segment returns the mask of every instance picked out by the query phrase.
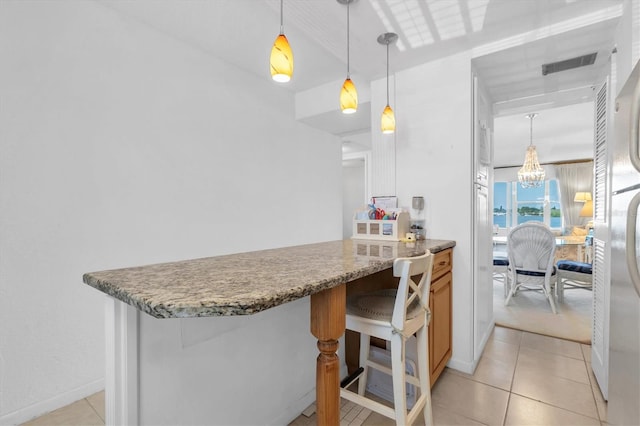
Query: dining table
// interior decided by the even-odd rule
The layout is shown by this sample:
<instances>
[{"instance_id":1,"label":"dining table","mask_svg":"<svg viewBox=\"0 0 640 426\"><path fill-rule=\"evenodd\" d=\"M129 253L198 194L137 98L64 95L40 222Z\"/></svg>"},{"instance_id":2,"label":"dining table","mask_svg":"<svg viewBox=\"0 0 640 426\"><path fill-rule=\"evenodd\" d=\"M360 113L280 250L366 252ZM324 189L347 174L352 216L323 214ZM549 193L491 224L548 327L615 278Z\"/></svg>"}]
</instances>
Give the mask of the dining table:
<instances>
[{"instance_id":1,"label":"dining table","mask_svg":"<svg viewBox=\"0 0 640 426\"><path fill-rule=\"evenodd\" d=\"M590 263L590 254L589 247L586 246L586 236L578 236L569 235L565 236L556 236L556 249L555 262L562 260L572 260ZM495 252L508 253L507 246L507 236L493 235L493 246Z\"/></svg>"}]
</instances>

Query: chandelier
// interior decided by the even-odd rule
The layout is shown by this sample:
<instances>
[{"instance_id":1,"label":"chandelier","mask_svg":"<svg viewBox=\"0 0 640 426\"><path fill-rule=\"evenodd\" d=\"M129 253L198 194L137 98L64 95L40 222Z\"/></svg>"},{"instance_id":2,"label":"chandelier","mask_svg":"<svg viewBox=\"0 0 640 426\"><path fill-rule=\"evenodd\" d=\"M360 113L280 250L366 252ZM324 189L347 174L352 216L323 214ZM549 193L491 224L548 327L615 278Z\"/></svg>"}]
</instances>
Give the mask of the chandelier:
<instances>
[{"instance_id":1,"label":"chandelier","mask_svg":"<svg viewBox=\"0 0 640 426\"><path fill-rule=\"evenodd\" d=\"M532 144L532 140L533 118L538 115L534 113L525 116L530 119L530 145L528 146L523 166L518 173L518 178L520 185L524 188L533 188L541 186L544 182L545 178L545 173L543 169L540 165L538 159L535 146Z\"/></svg>"}]
</instances>

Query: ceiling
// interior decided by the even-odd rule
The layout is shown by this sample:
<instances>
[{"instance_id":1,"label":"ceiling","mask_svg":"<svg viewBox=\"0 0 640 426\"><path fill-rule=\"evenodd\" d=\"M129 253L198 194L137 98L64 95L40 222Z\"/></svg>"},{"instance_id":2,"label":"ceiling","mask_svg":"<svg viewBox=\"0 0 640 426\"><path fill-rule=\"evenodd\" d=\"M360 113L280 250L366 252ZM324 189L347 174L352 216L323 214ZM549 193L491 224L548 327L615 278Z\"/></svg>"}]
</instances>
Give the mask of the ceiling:
<instances>
[{"instance_id":1,"label":"ceiling","mask_svg":"<svg viewBox=\"0 0 640 426\"><path fill-rule=\"evenodd\" d=\"M535 146L539 160L543 164L590 159L593 157L594 105L592 101L543 110L538 110L533 122L524 114L505 115L495 118L494 125L494 167L522 167L527 147L532 139Z\"/></svg>"},{"instance_id":2,"label":"ceiling","mask_svg":"<svg viewBox=\"0 0 640 426\"><path fill-rule=\"evenodd\" d=\"M593 95L592 87L602 79L608 57L614 45L614 33L622 8L622 0L357 0L350 5L350 70L355 86L368 87L371 81L386 76L386 49L375 41L380 34L390 31L400 34L398 42L390 47L390 73L462 51L472 50L473 64L493 101L496 115L522 114L533 107L541 109L588 101ZM269 53L280 28L280 1L271 0L94 0L120 14L126 19L139 21L269 81ZM293 49L295 64L293 81L282 85L283 89L298 92L335 82L337 98L347 70L346 16L347 8L336 0L286 0L283 7L284 31ZM542 77L541 65L593 52L598 52L595 64ZM362 131L362 120L352 128L346 120L318 120L313 125L342 136Z\"/></svg>"}]
</instances>

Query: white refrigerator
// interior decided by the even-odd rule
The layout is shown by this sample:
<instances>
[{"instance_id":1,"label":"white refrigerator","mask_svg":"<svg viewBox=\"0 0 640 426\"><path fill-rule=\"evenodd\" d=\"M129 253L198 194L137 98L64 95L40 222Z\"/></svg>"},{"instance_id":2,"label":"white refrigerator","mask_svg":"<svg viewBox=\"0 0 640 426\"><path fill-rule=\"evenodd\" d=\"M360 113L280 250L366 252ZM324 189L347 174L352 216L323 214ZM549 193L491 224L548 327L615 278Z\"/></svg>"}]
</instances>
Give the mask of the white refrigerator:
<instances>
[{"instance_id":1,"label":"white refrigerator","mask_svg":"<svg viewBox=\"0 0 640 426\"><path fill-rule=\"evenodd\" d=\"M635 67L616 99L614 122L614 147L611 168L612 195L611 200L611 282L610 305L609 377L608 423L619 425L640 425L640 273L638 268L640 249L640 227L638 223L638 208L640 204L640 144L639 140L640 110L640 62Z\"/></svg>"}]
</instances>

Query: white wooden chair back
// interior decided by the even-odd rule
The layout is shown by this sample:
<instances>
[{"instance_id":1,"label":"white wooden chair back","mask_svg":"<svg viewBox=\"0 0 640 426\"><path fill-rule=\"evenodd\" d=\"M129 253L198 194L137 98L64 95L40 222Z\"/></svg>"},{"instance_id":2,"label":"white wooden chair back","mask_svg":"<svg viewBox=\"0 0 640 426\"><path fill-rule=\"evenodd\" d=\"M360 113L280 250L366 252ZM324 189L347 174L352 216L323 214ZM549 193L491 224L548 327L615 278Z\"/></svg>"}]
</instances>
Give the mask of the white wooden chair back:
<instances>
[{"instance_id":1,"label":"white wooden chair back","mask_svg":"<svg viewBox=\"0 0 640 426\"><path fill-rule=\"evenodd\" d=\"M394 261L393 270L393 275L400 278L391 322L392 326L395 330L405 330L405 322L416 315L410 315L417 310L427 310L429 305L429 297L431 277L433 262L433 256L428 249L424 255L407 258L398 258ZM420 276L417 284L413 279Z\"/></svg>"}]
</instances>

